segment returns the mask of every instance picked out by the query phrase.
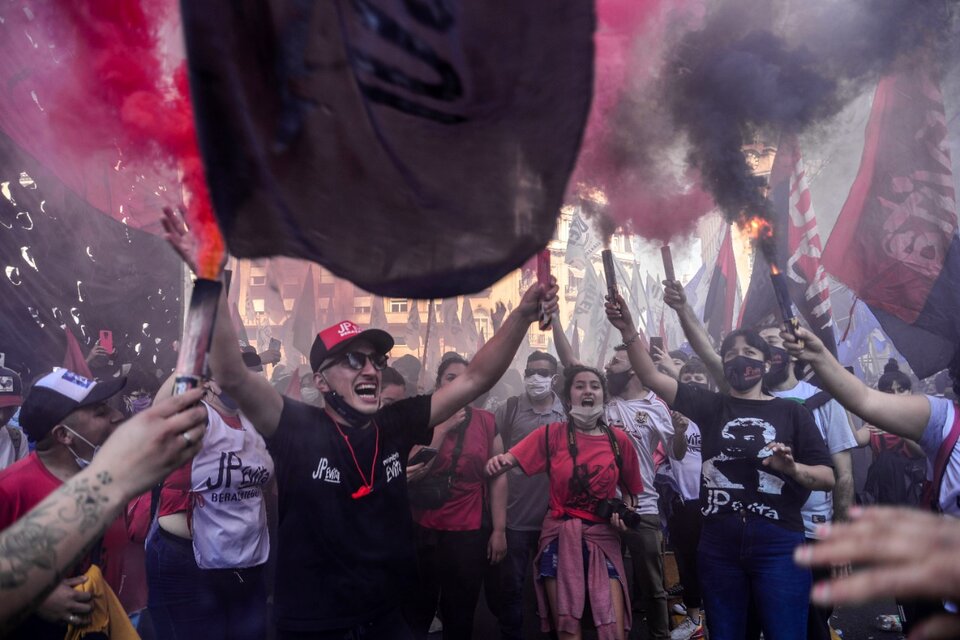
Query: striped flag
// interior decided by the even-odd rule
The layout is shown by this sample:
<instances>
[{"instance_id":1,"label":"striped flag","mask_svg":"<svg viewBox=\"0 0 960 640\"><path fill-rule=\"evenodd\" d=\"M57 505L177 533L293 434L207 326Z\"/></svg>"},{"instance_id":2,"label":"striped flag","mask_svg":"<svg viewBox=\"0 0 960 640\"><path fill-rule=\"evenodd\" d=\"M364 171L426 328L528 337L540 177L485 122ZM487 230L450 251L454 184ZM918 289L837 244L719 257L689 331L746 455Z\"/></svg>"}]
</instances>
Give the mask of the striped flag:
<instances>
[{"instance_id":1,"label":"striped flag","mask_svg":"<svg viewBox=\"0 0 960 640\"><path fill-rule=\"evenodd\" d=\"M773 206L779 267L787 276L792 300L806 321L831 352L836 354L836 339L829 295L829 284L821 262L822 248L807 178L796 136L790 133L783 133L770 174L770 197ZM750 284L741 313L741 326L750 327L781 319L769 275L769 265L762 255L755 258Z\"/></svg>"}]
</instances>

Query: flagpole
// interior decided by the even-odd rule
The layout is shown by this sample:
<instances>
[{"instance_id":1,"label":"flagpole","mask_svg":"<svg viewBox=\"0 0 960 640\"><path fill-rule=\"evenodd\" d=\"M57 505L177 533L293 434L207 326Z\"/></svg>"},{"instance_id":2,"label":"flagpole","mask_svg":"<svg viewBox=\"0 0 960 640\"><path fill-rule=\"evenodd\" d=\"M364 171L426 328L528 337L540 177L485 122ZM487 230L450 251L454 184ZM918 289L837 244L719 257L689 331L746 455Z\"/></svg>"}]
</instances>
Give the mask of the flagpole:
<instances>
[{"instance_id":1,"label":"flagpole","mask_svg":"<svg viewBox=\"0 0 960 640\"><path fill-rule=\"evenodd\" d=\"M425 372L427 363L426 361L428 352L431 329L434 321L434 300L430 299L428 306L428 319L424 343L423 350L421 357L421 370Z\"/></svg>"}]
</instances>

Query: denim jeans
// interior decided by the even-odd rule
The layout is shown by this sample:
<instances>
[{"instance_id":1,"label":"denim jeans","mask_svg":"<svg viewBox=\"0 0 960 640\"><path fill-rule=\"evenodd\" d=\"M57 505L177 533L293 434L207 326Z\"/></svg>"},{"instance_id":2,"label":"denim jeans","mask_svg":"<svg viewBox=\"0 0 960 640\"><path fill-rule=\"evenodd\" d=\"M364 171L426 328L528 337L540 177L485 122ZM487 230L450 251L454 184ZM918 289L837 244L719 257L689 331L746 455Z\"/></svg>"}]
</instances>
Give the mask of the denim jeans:
<instances>
[{"instance_id":1,"label":"denim jeans","mask_svg":"<svg viewBox=\"0 0 960 640\"><path fill-rule=\"evenodd\" d=\"M148 607L157 637L166 640L263 640L266 636L266 591L262 567L235 570L225 569L204 570L197 567L191 541L177 537L157 528L148 539L146 547L146 563L149 592Z\"/></svg>"},{"instance_id":2,"label":"denim jeans","mask_svg":"<svg viewBox=\"0 0 960 640\"><path fill-rule=\"evenodd\" d=\"M408 626L399 608L389 613L381 616L376 619L356 625L352 628L312 632L302 632L278 629L276 635L276 640L413 640L414 636Z\"/></svg>"},{"instance_id":3,"label":"denim jeans","mask_svg":"<svg viewBox=\"0 0 960 640\"><path fill-rule=\"evenodd\" d=\"M763 517L747 513L710 516L704 520L700 541L698 564L703 591L702 595L708 629L711 640L740 640L746 636L749 604L754 602L764 636L768 640L805 640L810 589L812 582L810 571L793 564L794 548L804 542L804 533L788 530Z\"/></svg>"},{"instance_id":4,"label":"denim jeans","mask_svg":"<svg viewBox=\"0 0 960 640\"><path fill-rule=\"evenodd\" d=\"M501 612L499 620L502 640L523 640L524 594L524 583L533 577L533 560L536 555L539 543L540 531L520 531L506 528L507 554L501 564Z\"/></svg>"}]
</instances>

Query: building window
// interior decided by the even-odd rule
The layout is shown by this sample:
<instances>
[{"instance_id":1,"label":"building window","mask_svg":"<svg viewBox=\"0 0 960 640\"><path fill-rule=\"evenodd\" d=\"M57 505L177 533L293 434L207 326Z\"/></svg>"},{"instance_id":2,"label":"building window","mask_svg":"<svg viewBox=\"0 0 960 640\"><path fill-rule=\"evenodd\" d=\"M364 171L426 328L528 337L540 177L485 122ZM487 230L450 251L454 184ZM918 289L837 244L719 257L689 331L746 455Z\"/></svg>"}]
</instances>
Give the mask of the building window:
<instances>
[{"instance_id":1,"label":"building window","mask_svg":"<svg viewBox=\"0 0 960 640\"><path fill-rule=\"evenodd\" d=\"M408 312L408 299L390 299L390 307L389 311L392 313L404 313Z\"/></svg>"},{"instance_id":2,"label":"building window","mask_svg":"<svg viewBox=\"0 0 960 640\"><path fill-rule=\"evenodd\" d=\"M253 299L252 301L254 312L261 313L265 312L265 299Z\"/></svg>"},{"instance_id":3,"label":"building window","mask_svg":"<svg viewBox=\"0 0 960 640\"><path fill-rule=\"evenodd\" d=\"M295 300L292 298L284 298L283 301L284 310L288 312L292 311L294 307Z\"/></svg>"},{"instance_id":4,"label":"building window","mask_svg":"<svg viewBox=\"0 0 960 640\"><path fill-rule=\"evenodd\" d=\"M404 335L397 335L399 336L394 336L394 342L395 346L406 346L406 336Z\"/></svg>"},{"instance_id":5,"label":"building window","mask_svg":"<svg viewBox=\"0 0 960 640\"><path fill-rule=\"evenodd\" d=\"M371 306L354 306L354 314L369 314L371 311Z\"/></svg>"},{"instance_id":6,"label":"building window","mask_svg":"<svg viewBox=\"0 0 960 640\"><path fill-rule=\"evenodd\" d=\"M263 267L251 266L250 271L250 286L261 286L266 284L266 269Z\"/></svg>"}]
</instances>

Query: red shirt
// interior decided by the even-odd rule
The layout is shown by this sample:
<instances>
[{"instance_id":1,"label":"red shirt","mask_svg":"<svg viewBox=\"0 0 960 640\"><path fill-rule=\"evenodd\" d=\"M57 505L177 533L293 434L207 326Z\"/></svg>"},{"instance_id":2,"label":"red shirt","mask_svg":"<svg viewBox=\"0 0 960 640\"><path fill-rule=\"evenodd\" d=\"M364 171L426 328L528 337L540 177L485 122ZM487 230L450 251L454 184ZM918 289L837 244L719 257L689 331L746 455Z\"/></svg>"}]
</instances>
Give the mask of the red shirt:
<instances>
[{"instance_id":1,"label":"red shirt","mask_svg":"<svg viewBox=\"0 0 960 640\"><path fill-rule=\"evenodd\" d=\"M550 515L555 518L570 516L593 522L605 522L594 513L600 500L615 497L618 484L632 496L642 492L642 479L636 452L627 435L619 429L611 430L621 451L622 473L618 470L608 434L587 435L575 429L578 453L575 459L584 483L573 481L573 460L568 447L566 422L539 427L510 450L525 473L531 475L547 471L546 434L549 429L550 470ZM586 492L580 485L585 484Z\"/></svg>"},{"instance_id":2,"label":"red shirt","mask_svg":"<svg viewBox=\"0 0 960 640\"><path fill-rule=\"evenodd\" d=\"M492 455L493 440L496 434L494 415L488 411L471 408L471 419L464 434L463 446L457 465L456 480L451 490L450 499L440 508L432 510L413 509L413 516L416 523L425 528L449 531L470 531L480 529L486 488L485 464ZM449 473L459 430L451 429L439 447L439 452L430 474Z\"/></svg>"},{"instance_id":3,"label":"red shirt","mask_svg":"<svg viewBox=\"0 0 960 640\"><path fill-rule=\"evenodd\" d=\"M0 530L7 528L61 486L63 482L50 472L33 451L30 455L0 472ZM132 593L138 589L123 588L125 581L130 579L124 563L126 548L132 544L127 534L125 517L122 513L110 526L103 535L99 563L105 579L130 612L143 608L142 598ZM89 556L67 573L65 577L80 575L90 566ZM125 600L125 595L132 595L135 602Z\"/></svg>"}]
</instances>

